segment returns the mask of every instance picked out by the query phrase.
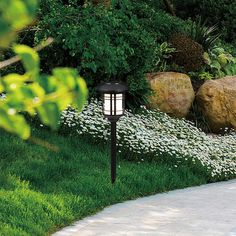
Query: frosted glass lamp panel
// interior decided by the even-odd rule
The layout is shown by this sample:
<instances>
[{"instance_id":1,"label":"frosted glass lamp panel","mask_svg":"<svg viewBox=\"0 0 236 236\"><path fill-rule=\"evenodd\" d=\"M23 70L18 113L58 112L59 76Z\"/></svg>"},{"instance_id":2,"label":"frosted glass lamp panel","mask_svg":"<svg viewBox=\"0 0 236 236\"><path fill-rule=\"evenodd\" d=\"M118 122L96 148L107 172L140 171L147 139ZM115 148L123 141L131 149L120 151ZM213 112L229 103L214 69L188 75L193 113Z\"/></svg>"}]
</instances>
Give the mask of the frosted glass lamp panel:
<instances>
[{"instance_id":1,"label":"frosted glass lamp panel","mask_svg":"<svg viewBox=\"0 0 236 236\"><path fill-rule=\"evenodd\" d=\"M123 115L123 94L104 94L104 114L109 116L118 115Z\"/></svg>"},{"instance_id":2,"label":"frosted glass lamp panel","mask_svg":"<svg viewBox=\"0 0 236 236\"><path fill-rule=\"evenodd\" d=\"M116 115L123 115L123 102L124 102L123 98L123 94L116 94Z\"/></svg>"}]
</instances>

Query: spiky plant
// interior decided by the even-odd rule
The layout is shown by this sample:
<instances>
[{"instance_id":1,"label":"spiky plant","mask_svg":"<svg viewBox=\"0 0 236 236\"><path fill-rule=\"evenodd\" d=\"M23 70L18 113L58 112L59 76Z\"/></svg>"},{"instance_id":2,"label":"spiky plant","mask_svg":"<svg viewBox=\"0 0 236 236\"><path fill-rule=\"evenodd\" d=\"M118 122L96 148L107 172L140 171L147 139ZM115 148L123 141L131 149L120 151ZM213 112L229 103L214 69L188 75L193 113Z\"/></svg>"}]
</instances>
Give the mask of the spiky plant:
<instances>
[{"instance_id":1,"label":"spiky plant","mask_svg":"<svg viewBox=\"0 0 236 236\"><path fill-rule=\"evenodd\" d=\"M194 22L192 22L189 34L189 38L190 37L195 41L202 45L205 51L207 51L210 49L214 47L218 39L220 38L221 34L217 32L218 30L218 25L216 24L212 26L207 26L207 21L202 21L201 17L200 17Z\"/></svg>"}]
</instances>

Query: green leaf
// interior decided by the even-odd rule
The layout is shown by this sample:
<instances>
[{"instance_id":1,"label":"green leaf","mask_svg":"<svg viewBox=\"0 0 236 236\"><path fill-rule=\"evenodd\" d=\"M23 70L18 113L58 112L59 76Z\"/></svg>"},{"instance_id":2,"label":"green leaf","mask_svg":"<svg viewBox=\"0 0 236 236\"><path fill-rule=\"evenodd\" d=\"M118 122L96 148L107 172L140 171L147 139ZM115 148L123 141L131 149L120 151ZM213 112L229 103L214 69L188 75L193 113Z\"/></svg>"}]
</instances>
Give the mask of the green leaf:
<instances>
[{"instance_id":1,"label":"green leaf","mask_svg":"<svg viewBox=\"0 0 236 236\"><path fill-rule=\"evenodd\" d=\"M82 77L78 77L77 79L77 83L79 88L78 96L77 97L76 104L79 110L82 110L83 106L87 99L88 94L88 90L85 82L83 78Z\"/></svg>"},{"instance_id":2,"label":"green leaf","mask_svg":"<svg viewBox=\"0 0 236 236\"><path fill-rule=\"evenodd\" d=\"M211 66L210 64L211 68L216 68L214 69L220 70L221 69L221 65L218 61L214 60L213 62L212 60Z\"/></svg>"},{"instance_id":3,"label":"green leaf","mask_svg":"<svg viewBox=\"0 0 236 236\"><path fill-rule=\"evenodd\" d=\"M4 92L4 87L1 81L0 82L0 93ZM2 79L0 76L0 81Z\"/></svg>"},{"instance_id":4,"label":"green leaf","mask_svg":"<svg viewBox=\"0 0 236 236\"><path fill-rule=\"evenodd\" d=\"M25 45L15 45L13 49L14 49L15 53L19 55L23 62L24 67L27 72L28 73L34 78L38 76L39 72L39 65L40 60L38 55L36 51L35 51L31 48Z\"/></svg>"},{"instance_id":5,"label":"green leaf","mask_svg":"<svg viewBox=\"0 0 236 236\"><path fill-rule=\"evenodd\" d=\"M0 109L0 126L9 132L17 134L17 135L23 139L28 139L30 135L30 129L25 120L23 116L18 114L13 110L15 109L9 108L7 109L5 106L5 110L2 106Z\"/></svg>"},{"instance_id":6,"label":"green leaf","mask_svg":"<svg viewBox=\"0 0 236 236\"><path fill-rule=\"evenodd\" d=\"M56 103L47 103L37 108L37 111L40 117L41 121L45 124L49 126L53 129L54 129L58 128L59 124L60 116L60 111Z\"/></svg>"},{"instance_id":7,"label":"green leaf","mask_svg":"<svg viewBox=\"0 0 236 236\"><path fill-rule=\"evenodd\" d=\"M224 68L224 71L226 75L236 75L236 64L232 63L227 64Z\"/></svg>"},{"instance_id":8,"label":"green leaf","mask_svg":"<svg viewBox=\"0 0 236 236\"><path fill-rule=\"evenodd\" d=\"M45 92L43 88L37 83L33 83L31 84L30 84L27 86L31 91L35 98L36 97L39 99L41 99L45 96Z\"/></svg>"},{"instance_id":9,"label":"green leaf","mask_svg":"<svg viewBox=\"0 0 236 236\"><path fill-rule=\"evenodd\" d=\"M76 79L78 75L78 73L76 69L64 68L55 68L53 71L53 75L61 82L68 87L70 88L68 89L74 89L76 85Z\"/></svg>"},{"instance_id":10,"label":"green leaf","mask_svg":"<svg viewBox=\"0 0 236 236\"><path fill-rule=\"evenodd\" d=\"M218 60L221 65L221 66L225 66L227 64L228 60L227 55L224 53L220 53L222 54L218 55Z\"/></svg>"},{"instance_id":11,"label":"green leaf","mask_svg":"<svg viewBox=\"0 0 236 236\"><path fill-rule=\"evenodd\" d=\"M2 21L3 20L7 22L12 26L13 30L19 30L26 26L26 25L30 24L34 17L36 13L37 7L37 0L10 0L6 1L2 0L0 2L0 9Z\"/></svg>"},{"instance_id":12,"label":"green leaf","mask_svg":"<svg viewBox=\"0 0 236 236\"><path fill-rule=\"evenodd\" d=\"M57 87L57 81L56 77L52 76L44 75L38 78L39 82L39 85L44 89L46 94L48 94L56 91Z\"/></svg>"},{"instance_id":13,"label":"green leaf","mask_svg":"<svg viewBox=\"0 0 236 236\"><path fill-rule=\"evenodd\" d=\"M24 115L15 115L14 119L13 120L14 125L14 129L13 133L15 133L20 137L23 139L28 139L30 136L30 127L27 123L24 117L22 116Z\"/></svg>"},{"instance_id":14,"label":"green leaf","mask_svg":"<svg viewBox=\"0 0 236 236\"><path fill-rule=\"evenodd\" d=\"M15 38L15 33L11 31L11 25L7 22L2 19L0 19L0 48L4 48L8 46L11 41Z\"/></svg>"},{"instance_id":15,"label":"green leaf","mask_svg":"<svg viewBox=\"0 0 236 236\"><path fill-rule=\"evenodd\" d=\"M97 71L97 64L93 61L89 63L88 63L87 67L90 68L95 74Z\"/></svg>"},{"instance_id":16,"label":"green leaf","mask_svg":"<svg viewBox=\"0 0 236 236\"><path fill-rule=\"evenodd\" d=\"M32 18L34 18L36 14L38 6L38 0L24 0L24 2L28 12L28 15Z\"/></svg>"},{"instance_id":17,"label":"green leaf","mask_svg":"<svg viewBox=\"0 0 236 236\"><path fill-rule=\"evenodd\" d=\"M16 31L18 31L22 29L32 22L36 14L37 6L37 0L1 0L0 3L0 48L4 48L8 47L11 43L11 42L15 40L16 36Z\"/></svg>"},{"instance_id":18,"label":"green leaf","mask_svg":"<svg viewBox=\"0 0 236 236\"><path fill-rule=\"evenodd\" d=\"M203 57L206 63L209 65L211 64L211 60L209 54L206 52L204 52Z\"/></svg>"},{"instance_id":19,"label":"green leaf","mask_svg":"<svg viewBox=\"0 0 236 236\"><path fill-rule=\"evenodd\" d=\"M26 77L18 74L13 73L15 74L10 74L3 77L2 79L2 83L6 92L10 92L15 91L21 86L22 86L22 83L23 85L26 79Z\"/></svg>"},{"instance_id":20,"label":"green leaf","mask_svg":"<svg viewBox=\"0 0 236 236\"><path fill-rule=\"evenodd\" d=\"M0 92L7 92L7 98L0 101L0 126L6 130L20 136L21 138L26 139L30 136L30 129L24 118L19 112L27 112L33 116L37 111L42 122L55 130L59 125L60 115L60 111L64 109L69 105L75 103L81 109L87 98L87 88L84 80L78 76L78 70L66 68L58 68L53 70L52 76L40 76L40 62L38 53L31 48L25 45L15 45L13 48L14 52L20 57L26 71L25 75L13 74L9 74L1 78L0 87ZM37 0L0 0L0 47L7 47L14 39L18 31L31 22L36 12ZM92 69L97 71L97 67L92 63ZM30 79L32 83L27 83Z\"/></svg>"}]
</instances>

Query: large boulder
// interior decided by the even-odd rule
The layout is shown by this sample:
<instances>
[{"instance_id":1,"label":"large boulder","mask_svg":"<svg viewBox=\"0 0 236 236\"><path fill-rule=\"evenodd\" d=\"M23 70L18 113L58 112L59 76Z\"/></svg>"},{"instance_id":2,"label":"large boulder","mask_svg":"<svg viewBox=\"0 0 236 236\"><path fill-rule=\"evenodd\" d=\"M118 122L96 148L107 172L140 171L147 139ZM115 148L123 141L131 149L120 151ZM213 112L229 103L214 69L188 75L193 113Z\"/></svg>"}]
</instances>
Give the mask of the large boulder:
<instances>
[{"instance_id":1,"label":"large boulder","mask_svg":"<svg viewBox=\"0 0 236 236\"><path fill-rule=\"evenodd\" d=\"M236 76L229 76L224 78L205 82L200 88L197 94L197 99L198 105L202 111L209 124L213 132L219 132L223 129L227 127L232 128L236 128Z\"/></svg>"},{"instance_id":2,"label":"large boulder","mask_svg":"<svg viewBox=\"0 0 236 236\"><path fill-rule=\"evenodd\" d=\"M195 97L195 94L191 82L190 78L186 74L171 72L164 72L160 73L151 73L147 74L147 79L149 80L151 87L153 91L153 95L149 99L149 103L147 106L150 108L158 108L162 111L172 116L180 118L186 117L193 102Z\"/></svg>"}]
</instances>

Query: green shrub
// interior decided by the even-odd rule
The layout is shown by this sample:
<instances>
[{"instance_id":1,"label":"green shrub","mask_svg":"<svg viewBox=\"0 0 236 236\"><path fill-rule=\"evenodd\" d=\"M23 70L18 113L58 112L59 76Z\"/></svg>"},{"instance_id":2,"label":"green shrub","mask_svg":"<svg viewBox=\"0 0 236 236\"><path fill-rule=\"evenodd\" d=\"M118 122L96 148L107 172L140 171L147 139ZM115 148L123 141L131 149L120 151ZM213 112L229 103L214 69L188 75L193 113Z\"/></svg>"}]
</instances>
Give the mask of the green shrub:
<instances>
[{"instance_id":1,"label":"green shrub","mask_svg":"<svg viewBox=\"0 0 236 236\"><path fill-rule=\"evenodd\" d=\"M184 33L188 31L189 31L189 22L186 22L180 19L181 18L174 17L168 14L161 10L157 9L151 4L148 2L139 2L135 1L132 5L133 9L133 14L135 14L139 20L139 21L143 28L154 35L158 43L163 43L163 42L168 40L171 35L175 33Z\"/></svg>"},{"instance_id":2,"label":"green shrub","mask_svg":"<svg viewBox=\"0 0 236 236\"><path fill-rule=\"evenodd\" d=\"M221 29L222 35L227 42L235 42L236 34L236 20L235 16L236 8L236 1L224 0L174 0L175 5L177 10L177 15L187 19L188 17L195 18L200 15L203 19L207 21L209 25L218 24L220 29Z\"/></svg>"},{"instance_id":3,"label":"green shrub","mask_svg":"<svg viewBox=\"0 0 236 236\"><path fill-rule=\"evenodd\" d=\"M134 108L138 108L140 105L141 104L147 104L149 95L151 95L151 90L149 86L149 84L144 74L142 73L140 74L136 73L138 74L134 74L127 77L127 83L129 88L129 92L127 95L126 104L127 102L128 107ZM139 78L139 82L137 84L137 78ZM146 94L146 96L142 96L145 94Z\"/></svg>"},{"instance_id":4,"label":"green shrub","mask_svg":"<svg viewBox=\"0 0 236 236\"><path fill-rule=\"evenodd\" d=\"M157 58L157 60L153 69L153 72L160 71L165 71L170 70L171 66L169 63L170 59L174 56L173 55L176 51L176 49L171 45L167 42L163 42L158 48L156 52Z\"/></svg>"},{"instance_id":5,"label":"green shrub","mask_svg":"<svg viewBox=\"0 0 236 236\"><path fill-rule=\"evenodd\" d=\"M195 91L197 91L204 81L204 80L208 80L221 78L227 76L231 76L236 75L236 58L226 50L224 48L220 47L214 47L214 48L204 53L204 58L205 64L201 71L194 72L190 72L189 74L191 78Z\"/></svg>"},{"instance_id":6,"label":"green shrub","mask_svg":"<svg viewBox=\"0 0 236 236\"><path fill-rule=\"evenodd\" d=\"M236 75L236 58L231 55L230 53L226 52L224 48L216 47L215 48L209 51L209 53L204 53L204 57L207 64L206 69L209 72L215 77L213 78L220 78L229 75Z\"/></svg>"},{"instance_id":7,"label":"green shrub","mask_svg":"<svg viewBox=\"0 0 236 236\"><path fill-rule=\"evenodd\" d=\"M236 49L235 45L231 44L232 43L227 43L221 40L220 40L217 45L217 47L225 48L224 49L225 51L229 53L233 56L236 57Z\"/></svg>"},{"instance_id":8,"label":"green shrub","mask_svg":"<svg viewBox=\"0 0 236 236\"><path fill-rule=\"evenodd\" d=\"M113 10L109 10L99 6L95 7L90 5L84 8L77 8L69 7L60 9L60 11L51 11L40 23L40 29L46 25L49 30L37 33L37 38L52 36L57 40L58 44L51 49L54 55L55 60L52 65L53 66L58 63L65 65L69 65L77 67L86 80L90 88L91 95L93 95L96 87L101 81L105 81L114 78L125 80L130 77L135 78L137 84L142 84L143 74L151 69L155 61L155 53L157 45L154 37L140 25L136 16L131 13L129 7L125 8ZM143 93L139 95L139 100L144 101L148 91L148 87L142 89ZM47 53L46 58L51 57L52 53ZM50 69L47 64L45 70ZM62 46L63 49L55 50ZM66 18L62 17L66 14Z\"/></svg>"},{"instance_id":9,"label":"green shrub","mask_svg":"<svg viewBox=\"0 0 236 236\"><path fill-rule=\"evenodd\" d=\"M180 66L184 67L185 71L189 72L190 71L197 71L201 69L203 67L204 63L203 57L204 51L202 46L188 37L184 35L180 34L175 34L171 37L170 42L171 44L175 49L176 47L176 51L173 56L173 62Z\"/></svg>"},{"instance_id":10,"label":"green shrub","mask_svg":"<svg viewBox=\"0 0 236 236\"><path fill-rule=\"evenodd\" d=\"M165 10L165 5L163 1L161 0L162 1L150 0L138 0L140 1L135 0L131 0L133 5L134 4L140 5L145 4L152 8L153 9L158 11L159 10Z\"/></svg>"},{"instance_id":11,"label":"green shrub","mask_svg":"<svg viewBox=\"0 0 236 236\"><path fill-rule=\"evenodd\" d=\"M41 19L36 36L38 41L45 37L52 36L56 39L56 43L53 47L46 49L41 58L48 63L42 63L43 71L49 71L51 67L60 65L77 67L89 86L91 96L95 95L95 87L102 81L106 81L112 78L119 79L125 81L130 85L129 104L134 106L146 103L146 99L150 91L148 84L145 80L144 74L153 70L162 70L163 65L157 63L160 56L160 44L167 40L172 33L177 32L184 32L187 26L182 20L179 20L161 11L154 11L153 7L143 2L135 2L114 0L111 8L106 8L101 5L94 6L91 4L82 7L71 4L63 4L59 1L53 1L51 5L42 0L41 3L42 7L39 14Z\"/></svg>"}]
</instances>

